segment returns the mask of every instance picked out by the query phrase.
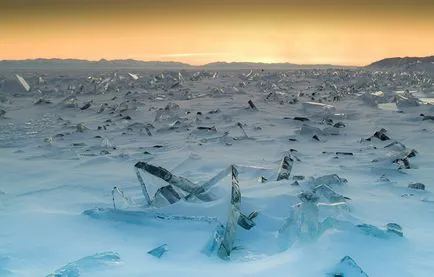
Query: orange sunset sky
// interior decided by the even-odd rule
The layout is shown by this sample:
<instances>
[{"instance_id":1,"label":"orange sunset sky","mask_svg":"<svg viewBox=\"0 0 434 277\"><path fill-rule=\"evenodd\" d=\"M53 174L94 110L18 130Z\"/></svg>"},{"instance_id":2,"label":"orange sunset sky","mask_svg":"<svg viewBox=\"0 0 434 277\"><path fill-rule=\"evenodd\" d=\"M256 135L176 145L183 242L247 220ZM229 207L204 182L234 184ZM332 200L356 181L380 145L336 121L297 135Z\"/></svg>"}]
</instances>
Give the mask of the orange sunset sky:
<instances>
[{"instance_id":1,"label":"orange sunset sky","mask_svg":"<svg viewBox=\"0 0 434 277\"><path fill-rule=\"evenodd\" d=\"M217 61L282 62L313 64L321 63L349 65L365 65L382 58L400 56L426 56L434 54L434 1L415 1L311 0L265 1L253 0L247 1L177 0L145 1L123 0L40 0L0 0L0 60L43 58L71 58L95 60L104 59L123 59L179 61L197 65Z\"/></svg>"}]
</instances>

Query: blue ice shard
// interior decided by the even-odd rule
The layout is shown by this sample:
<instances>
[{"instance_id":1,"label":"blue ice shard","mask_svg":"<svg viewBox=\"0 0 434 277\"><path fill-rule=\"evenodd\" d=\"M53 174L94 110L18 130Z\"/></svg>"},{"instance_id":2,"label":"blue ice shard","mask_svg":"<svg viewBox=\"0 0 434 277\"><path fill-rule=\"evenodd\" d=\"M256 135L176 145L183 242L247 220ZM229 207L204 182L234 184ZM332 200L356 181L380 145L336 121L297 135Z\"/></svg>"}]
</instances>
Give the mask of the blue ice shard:
<instances>
[{"instance_id":1,"label":"blue ice shard","mask_svg":"<svg viewBox=\"0 0 434 277\"><path fill-rule=\"evenodd\" d=\"M105 252L97 253L93 255L84 257L80 259L70 263L60 268L53 273L46 276L48 277L79 277L81 273L95 270L99 270L103 269L108 266L118 264L121 262L120 257L118 253L109 251L110 252Z\"/></svg>"},{"instance_id":2,"label":"blue ice shard","mask_svg":"<svg viewBox=\"0 0 434 277\"><path fill-rule=\"evenodd\" d=\"M164 253L168 251L168 247L167 244L164 244L147 252L147 254L151 255L157 258L161 258L164 254Z\"/></svg>"},{"instance_id":3,"label":"blue ice shard","mask_svg":"<svg viewBox=\"0 0 434 277\"><path fill-rule=\"evenodd\" d=\"M333 272L328 276L339 277L368 277L368 276L361 268L351 257L347 256L343 257L336 266Z\"/></svg>"},{"instance_id":4,"label":"blue ice shard","mask_svg":"<svg viewBox=\"0 0 434 277\"><path fill-rule=\"evenodd\" d=\"M393 237L400 236L398 237L403 237L403 233L402 228L401 226L395 223L388 223L385 228L379 228L375 226L367 224L364 224L356 225L359 229L361 231L367 235L368 235L383 239L387 239Z\"/></svg>"},{"instance_id":5,"label":"blue ice shard","mask_svg":"<svg viewBox=\"0 0 434 277\"><path fill-rule=\"evenodd\" d=\"M234 165L232 165L232 186L231 197L228 220L225 229L223 240L218 250L218 254L221 259L228 260L231 252L233 249L236 236L236 231L240 214L241 194L239 186L238 175L238 171Z\"/></svg>"},{"instance_id":6,"label":"blue ice shard","mask_svg":"<svg viewBox=\"0 0 434 277\"><path fill-rule=\"evenodd\" d=\"M217 254L217 252L223 240L225 232L225 226L221 224L219 224L214 232L212 236L205 246L202 252L206 254L207 256L211 256L215 254Z\"/></svg>"}]
</instances>

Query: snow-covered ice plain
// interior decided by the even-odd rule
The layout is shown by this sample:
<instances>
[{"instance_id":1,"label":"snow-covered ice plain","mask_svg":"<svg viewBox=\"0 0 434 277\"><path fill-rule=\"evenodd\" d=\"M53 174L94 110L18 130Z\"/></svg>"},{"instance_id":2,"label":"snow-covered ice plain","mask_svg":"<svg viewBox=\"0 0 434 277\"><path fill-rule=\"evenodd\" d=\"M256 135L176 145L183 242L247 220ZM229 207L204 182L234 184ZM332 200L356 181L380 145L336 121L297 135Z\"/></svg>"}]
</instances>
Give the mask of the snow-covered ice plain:
<instances>
[{"instance_id":1,"label":"snow-covered ice plain","mask_svg":"<svg viewBox=\"0 0 434 277\"><path fill-rule=\"evenodd\" d=\"M434 198L432 194L434 178L434 139L433 76L428 73L374 71L365 69L241 70L195 71L109 70L75 70L65 71L34 70L0 73L0 276L328 276L410 276L421 277L434 275ZM255 225L249 231L237 225L233 248L228 259L222 259L208 248L217 229L228 222L231 194L231 174L213 183L204 194L213 196L207 202L198 197L183 197L188 194L171 185L179 197L170 204L159 189L169 183L143 171L139 172L152 200L147 204L134 167L139 162L162 167L198 186L232 165L237 168L241 194L240 213L247 216L256 210L257 216L251 217ZM290 173L277 181L280 165L286 155L292 162Z\"/></svg>"}]
</instances>

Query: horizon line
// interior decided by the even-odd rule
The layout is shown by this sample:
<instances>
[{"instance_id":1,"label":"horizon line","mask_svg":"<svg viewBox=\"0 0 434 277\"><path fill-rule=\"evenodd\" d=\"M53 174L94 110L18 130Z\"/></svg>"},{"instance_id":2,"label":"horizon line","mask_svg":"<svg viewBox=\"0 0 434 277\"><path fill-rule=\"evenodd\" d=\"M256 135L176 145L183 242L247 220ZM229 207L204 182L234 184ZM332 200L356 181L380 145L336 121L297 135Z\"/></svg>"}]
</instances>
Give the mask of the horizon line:
<instances>
[{"instance_id":1,"label":"horizon line","mask_svg":"<svg viewBox=\"0 0 434 277\"><path fill-rule=\"evenodd\" d=\"M402 56L388 57L375 60L370 63L365 65L345 64L321 63L293 63L288 61L280 62L272 62L268 63L266 62L244 61L226 61L218 60L210 62L203 64L191 64L187 62L180 61L166 60L145 60L130 58L124 58L108 59L104 58L96 59L74 58L53 58L41 57L37 58L15 59L1 59L0 62L13 62L36 61L40 60L53 61L71 61L94 62L111 62L130 61L146 63L169 63L180 64L192 67L204 67L209 65L221 63L224 64L247 64L270 65L283 65L306 66L327 66L350 67L365 67L371 64L382 60L389 59L398 59L411 58L415 59L420 58L434 57L434 54L427 56Z\"/></svg>"}]
</instances>

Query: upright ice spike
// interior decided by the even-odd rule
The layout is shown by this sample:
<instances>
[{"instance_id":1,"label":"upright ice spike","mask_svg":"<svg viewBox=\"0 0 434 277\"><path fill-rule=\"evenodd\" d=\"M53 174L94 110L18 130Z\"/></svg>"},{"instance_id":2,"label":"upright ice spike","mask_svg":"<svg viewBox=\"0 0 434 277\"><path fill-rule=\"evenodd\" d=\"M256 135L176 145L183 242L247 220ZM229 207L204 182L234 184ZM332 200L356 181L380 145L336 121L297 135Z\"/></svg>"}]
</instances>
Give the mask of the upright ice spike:
<instances>
[{"instance_id":1,"label":"upright ice spike","mask_svg":"<svg viewBox=\"0 0 434 277\"><path fill-rule=\"evenodd\" d=\"M284 179L288 180L292 169L294 160L291 158L290 154L287 154L282 160L278 174L277 181L283 180Z\"/></svg>"},{"instance_id":2,"label":"upright ice spike","mask_svg":"<svg viewBox=\"0 0 434 277\"><path fill-rule=\"evenodd\" d=\"M151 198L150 200L149 194L147 190L146 186L142 177L140 174L138 167L135 167L135 169L136 175L141 185L143 195L144 195L147 204L148 206L151 202Z\"/></svg>"},{"instance_id":3,"label":"upright ice spike","mask_svg":"<svg viewBox=\"0 0 434 277\"><path fill-rule=\"evenodd\" d=\"M231 200L228 219L224 235L223 240L218 251L218 254L220 258L225 260L229 259L230 254L233 248L234 243L236 236L236 230L238 223L237 223L240 216L240 212L241 194L239 187L238 176L238 172L235 166L233 165L231 166L232 178L232 183Z\"/></svg>"}]
</instances>

